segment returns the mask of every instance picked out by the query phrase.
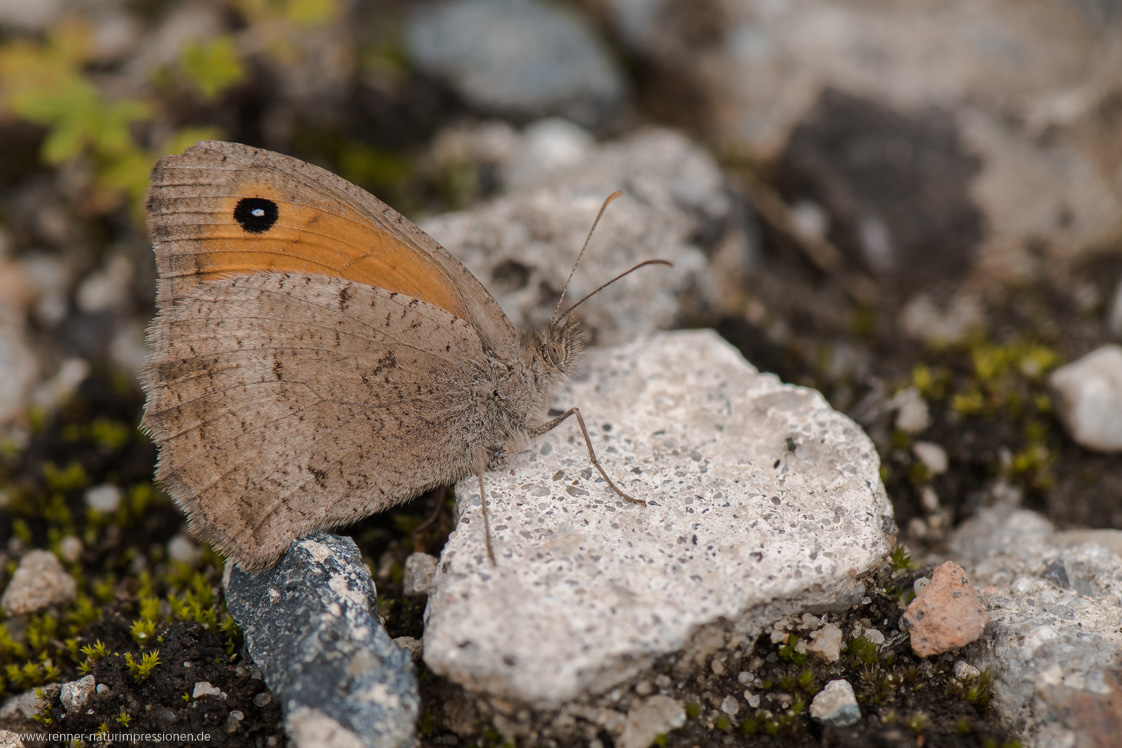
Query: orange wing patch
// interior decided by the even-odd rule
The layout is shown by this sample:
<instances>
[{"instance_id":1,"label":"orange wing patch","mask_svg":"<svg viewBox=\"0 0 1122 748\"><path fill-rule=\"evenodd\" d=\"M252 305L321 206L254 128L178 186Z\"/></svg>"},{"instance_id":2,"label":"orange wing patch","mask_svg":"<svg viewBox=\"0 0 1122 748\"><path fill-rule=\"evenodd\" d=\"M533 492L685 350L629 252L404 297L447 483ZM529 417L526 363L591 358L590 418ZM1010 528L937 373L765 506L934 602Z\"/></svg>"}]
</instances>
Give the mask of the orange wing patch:
<instances>
[{"instance_id":1,"label":"orange wing patch","mask_svg":"<svg viewBox=\"0 0 1122 748\"><path fill-rule=\"evenodd\" d=\"M311 273L343 278L419 298L458 316L465 317L461 299L450 281L419 252L375 224L349 212L329 213L314 206L287 201L275 188L264 184L244 184L239 195L223 196L216 207L221 220L196 227L197 248L193 253L194 269L202 281L231 275L264 271Z\"/></svg>"}]
</instances>

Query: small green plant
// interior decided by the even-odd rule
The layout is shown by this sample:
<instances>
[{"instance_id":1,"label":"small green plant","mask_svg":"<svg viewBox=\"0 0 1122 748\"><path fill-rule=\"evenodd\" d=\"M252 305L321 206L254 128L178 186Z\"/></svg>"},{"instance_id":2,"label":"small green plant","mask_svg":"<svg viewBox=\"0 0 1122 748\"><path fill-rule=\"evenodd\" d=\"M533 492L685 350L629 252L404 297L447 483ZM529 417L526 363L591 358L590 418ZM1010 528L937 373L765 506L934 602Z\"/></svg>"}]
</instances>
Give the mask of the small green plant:
<instances>
[{"instance_id":1,"label":"small green plant","mask_svg":"<svg viewBox=\"0 0 1122 748\"><path fill-rule=\"evenodd\" d=\"M123 726L127 727L131 723L131 718L128 714L126 710L122 707L120 714L114 719Z\"/></svg>"},{"instance_id":2,"label":"small green plant","mask_svg":"<svg viewBox=\"0 0 1122 748\"><path fill-rule=\"evenodd\" d=\"M133 675L135 680L139 682L146 680L152 673L156 666L160 664L159 657L159 650L151 650L141 656L139 661L134 660L131 653L126 653L125 658L127 667Z\"/></svg>"},{"instance_id":3,"label":"small green plant","mask_svg":"<svg viewBox=\"0 0 1122 748\"><path fill-rule=\"evenodd\" d=\"M910 554L904 546L897 546L892 552L890 556L890 562L893 574L913 569L912 558Z\"/></svg>"},{"instance_id":4,"label":"small green plant","mask_svg":"<svg viewBox=\"0 0 1122 748\"><path fill-rule=\"evenodd\" d=\"M143 618L138 618L133 621L130 627L130 633L134 641L143 646L147 646L151 644L155 637L155 622L149 619Z\"/></svg>"},{"instance_id":5,"label":"small green plant","mask_svg":"<svg viewBox=\"0 0 1122 748\"><path fill-rule=\"evenodd\" d=\"M96 662L106 657L108 653L105 644L99 639L92 644L81 647L80 651L89 659Z\"/></svg>"}]
</instances>

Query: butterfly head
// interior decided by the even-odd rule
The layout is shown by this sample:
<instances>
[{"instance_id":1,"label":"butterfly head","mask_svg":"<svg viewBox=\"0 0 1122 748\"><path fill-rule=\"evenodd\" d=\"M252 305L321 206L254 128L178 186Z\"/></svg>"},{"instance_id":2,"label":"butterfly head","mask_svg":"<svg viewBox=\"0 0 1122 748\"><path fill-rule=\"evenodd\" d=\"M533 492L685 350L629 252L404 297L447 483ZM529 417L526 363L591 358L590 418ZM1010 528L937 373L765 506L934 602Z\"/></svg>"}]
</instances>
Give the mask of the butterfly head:
<instances>
[{"instance_id":1,"label":"butterfly head","mask_svg":"<svg viewBox=\"0 0 1122 748\"><path fill-rule=\"evenodd\" d=\"M533 352L534 365L532 368L539 385L547 388L568 378L585 347L587 334L581 324L570 316L561 320L557 320L531 334L530 346Z\"/></svg>"}]
</instances>

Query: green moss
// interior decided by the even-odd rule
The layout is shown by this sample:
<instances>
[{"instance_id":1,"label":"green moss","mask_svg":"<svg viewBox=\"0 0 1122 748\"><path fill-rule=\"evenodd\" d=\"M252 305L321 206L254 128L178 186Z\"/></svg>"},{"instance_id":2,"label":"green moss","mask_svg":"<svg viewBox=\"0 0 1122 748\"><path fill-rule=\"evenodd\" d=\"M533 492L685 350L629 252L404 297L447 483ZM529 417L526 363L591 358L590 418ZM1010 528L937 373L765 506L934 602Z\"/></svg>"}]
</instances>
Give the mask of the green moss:
<instances>
[{"instance_id":1,"label":"green moss","mask_svg":"<svg viewBox=\"0 0 1122 748\"><path fill-rule=\"evenodd\" d=\"M142 646L148 646L152 644L155 638L155 622L148 619L140 618L134 620L130 626L130 634L135 642Z\"/></svg>"},{"instance_id":2,"label":"green moss","mask_svg":"<svg viewBox=\"0 0 1122 748\"><path fill-rule=\"evenodd\" d=\"M90 485L90 478L80 463L76 461L69 462L64 468L60 468L52 462L43 462L42 470L47 492L52 493L66 494L83 490Z\"/></svg>"},{"instance_id":3,"label":"green moss","mask_svg":"<svg viewBox=\"0 0 1122 748\"><path fill-rule=\"evenodd\" d=\"M889 559L891 570L893 574L910 570L914 568L913 560L910 554L904 546L897 546L892 552Z\"/></svg>"},{"instance_id":4,"label":"green moss","mask_svg":"<svg viewBox=\"0 0 1122 748\"><path fill-rule=\"evenodd\" d=\"M785 642L778 648L777 653L781 659L800 666L806 662L807 657L805 652L799 652L798 645L800 640L798 636L794 634L789 634Z\"/></svg>"},{"instance_id":5,"label":"green moss","mask_svg":"<svg viewBox=\"0 0 1122 748\"><path fill-rule=\"evenodd\" d=\"M36 654L46 652L49 645L57 638L59 621L56 617L46 614L40 614L31 617L25 631L25 639L32 652Z\"/></svg>"},{"instance_id":6,"label":"green moss","mask_svg":"<svg viewBox=\"0 0 1122 748\"><path fill-rule=\"evenodd\" d=\"M927 730L931 722L925 713L917 712L908 719L906 725L913 733L920 734Z\"/></svg>"},{"instance_id":7,"label":"green moss","mask_svg":"<svg viewBox=\"0 0 1122 748\"><path fill-rule=\"evenodd\" d=\"M134 659L131 653L125 653L125 660L128 668L138 682L146 680L160 663L159 658L159 650L152 650L141 655L139 660Z\"/></svg>"}]
</instances>

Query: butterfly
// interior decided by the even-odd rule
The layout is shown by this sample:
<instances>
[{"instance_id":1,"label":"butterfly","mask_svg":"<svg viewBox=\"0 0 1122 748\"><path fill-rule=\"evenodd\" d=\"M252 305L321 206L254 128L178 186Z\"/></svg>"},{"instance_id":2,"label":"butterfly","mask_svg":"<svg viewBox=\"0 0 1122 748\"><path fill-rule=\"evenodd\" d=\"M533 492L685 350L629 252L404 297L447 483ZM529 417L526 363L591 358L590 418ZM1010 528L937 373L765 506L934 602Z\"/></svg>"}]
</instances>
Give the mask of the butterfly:
<instances>
[{"instance_id":1,"label":"butterfly","mask_svg":"<svg viewBox=\"0 0 1122 748\"><path fill-rule=\"evenodd\" d=\"M597 460L580 411L574 407L553 418L545 417L550 391L569 376L585 345L585 333L571 313L583 299L539 329L519 333L480 281L435 240L374 196L326 170L280 154L234 143L206 141L157 162L151 173L146 210L158 268L157 314L149 329L150 354L140 375L147 397L142 425L160 448L156 476L188 518L188 530L251 572L272 566L298 536L352 522L473 474L481 478L485 471L503 464L534 438L574 416L583 434L592 462L619 497L642 504L616 487ZM494 561L486 502L481 498L488 555Z\"/></svg>"}]
</instances>

